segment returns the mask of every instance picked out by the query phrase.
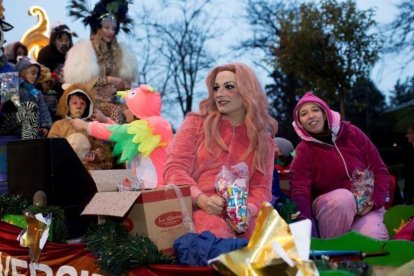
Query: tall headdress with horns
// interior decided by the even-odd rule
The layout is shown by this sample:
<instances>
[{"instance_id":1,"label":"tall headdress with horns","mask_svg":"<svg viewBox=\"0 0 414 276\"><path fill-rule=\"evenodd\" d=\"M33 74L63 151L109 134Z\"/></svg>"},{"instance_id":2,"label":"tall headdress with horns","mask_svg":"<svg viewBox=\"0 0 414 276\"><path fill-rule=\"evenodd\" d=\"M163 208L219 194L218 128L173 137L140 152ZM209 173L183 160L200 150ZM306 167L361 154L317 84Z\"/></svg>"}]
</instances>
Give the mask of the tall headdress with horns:
<instances>
[{"instance_id":1,"label":"tall headdress with horns","mask_svg":"<svg viewBox=\"0 0 414 276\"><path fill-rule=\"evenodd\" d=\"M74 17L77 19L81 19L85 26L89 25L91 29L91 34L95 34L100 27L101 29L101 25L104 20L114 20L116 27L115 32L117 35L120 29L126 33L129 33L132 25L133 21L128 15L128 5L132 4L133 0L102 0L98 1L92 11L89 7L88 0L70 0L67 7L69 11L69 15Z\"/></svg>"}]
</instances>

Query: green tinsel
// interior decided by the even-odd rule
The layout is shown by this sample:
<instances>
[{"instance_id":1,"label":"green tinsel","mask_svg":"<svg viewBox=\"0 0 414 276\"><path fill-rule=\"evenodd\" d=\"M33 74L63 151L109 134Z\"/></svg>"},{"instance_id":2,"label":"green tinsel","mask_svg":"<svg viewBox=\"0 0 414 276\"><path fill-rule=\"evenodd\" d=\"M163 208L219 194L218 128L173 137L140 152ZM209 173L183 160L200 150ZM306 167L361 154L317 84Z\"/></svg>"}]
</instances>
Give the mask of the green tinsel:
<instances>
[{"instance_id":1,"label":"green tinsel","mask_svg":"<svg viewBox=\"0 0 414 276\"><path fill-rule=\"evenodd\" d=\"M21 196L15 195L2 194L1 196L0 194L0 218L2 218L7 214L17 214L21 215L26 208L28 208L29 204L27 200L23 199Z\"/></svg>"},{"instance_id":2,"label":"green tinsel","mask_svg":"<svg viewBox=\"0 0 414 276\"><path fill-rule=\"evenodd\" d=\"M65 215L63 209L59 207L55 206L50 206L42 207L31 205L24 199L20 196L16 195L2 194L0 197L0 218L7 214L23 215L26 211L32 214L42 213L43 217L51 213L52 213L52 223L51 236L53 242L65 242L68 235L65 223Z\"/></svg>"},{"instance_id":3,"label":"green tinsel","mask_svg":"<svg viewBox=\"0 0 414 276\"><path fill-rule=\"evenodd\" d=\"M99 225L95 225L89 228L83 239L87 249L93 253L97 258L100 268L111 275L119 275L134 267L157 263L157 264L164 263L174 264L175 260L173 257L163 255L158 249L154 242L148 238L141 235L137 235L133 237L129 235L125 229L118 223L113 221L107 221L106 223Z\"/></svg>"}]
</instances>

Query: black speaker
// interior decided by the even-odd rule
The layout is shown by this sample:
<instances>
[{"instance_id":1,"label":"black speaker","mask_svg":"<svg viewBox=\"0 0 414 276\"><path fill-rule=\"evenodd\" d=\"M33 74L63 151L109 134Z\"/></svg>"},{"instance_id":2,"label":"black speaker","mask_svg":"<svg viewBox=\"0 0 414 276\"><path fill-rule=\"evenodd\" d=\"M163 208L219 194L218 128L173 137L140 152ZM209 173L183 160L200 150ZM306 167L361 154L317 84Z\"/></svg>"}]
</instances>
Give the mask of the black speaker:
<instances>
[{"instance_id":1,"label":"black speaker","mask_svg":"<svg viewBox=\"0 0 414 276\"><path fill-rule=\"evenodd\" d=\"M63 208L66 216L69 238L81 237L88 225L92 223L96 223L96 219L90 216L86 217L80 215L84 208L97 191L96 186L92 178L65 138L53 138L51 139L37 139L13 141L7 144L7 160L8 194L20 195L31 202L35 192L41 190L45 192L47 196L48 205L55 205Z\"/></svg>"}]
</instances>

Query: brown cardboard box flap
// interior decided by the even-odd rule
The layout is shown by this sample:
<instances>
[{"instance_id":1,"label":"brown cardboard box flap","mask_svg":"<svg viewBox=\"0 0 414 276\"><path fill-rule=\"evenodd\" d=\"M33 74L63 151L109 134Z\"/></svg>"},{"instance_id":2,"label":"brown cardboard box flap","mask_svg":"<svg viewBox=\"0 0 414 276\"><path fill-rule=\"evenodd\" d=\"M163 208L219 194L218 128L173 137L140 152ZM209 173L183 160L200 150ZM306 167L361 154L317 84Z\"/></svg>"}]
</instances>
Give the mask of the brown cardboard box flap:
<instances>
[{"instance_id":1,"label":"brown cardboard box flap","mask_svg":"<svg viewBox=\"0 0 414 276\"><path fill-rule=\"evenodd\" d=\"M81 215L105 215L110 216L123 217L128 211L140 195L142 193L137 191L138 192L106 192L96 193L95 195L85 208Z\"/></svg>"},{"instance_id":2,"label":"brown cardboard box flap","mask_svg":"<svg viewBox=\"0 0 414 276\"><path fill-rule=\"evenodd\" d=\"M98 192L103 192L116 191L118 190L117 185L119 183L124 179L126 178L130 178L134 175L131 169L118 169L116 170L91 170L90 173L96 185Z\"/></svg>"}]
</instances>

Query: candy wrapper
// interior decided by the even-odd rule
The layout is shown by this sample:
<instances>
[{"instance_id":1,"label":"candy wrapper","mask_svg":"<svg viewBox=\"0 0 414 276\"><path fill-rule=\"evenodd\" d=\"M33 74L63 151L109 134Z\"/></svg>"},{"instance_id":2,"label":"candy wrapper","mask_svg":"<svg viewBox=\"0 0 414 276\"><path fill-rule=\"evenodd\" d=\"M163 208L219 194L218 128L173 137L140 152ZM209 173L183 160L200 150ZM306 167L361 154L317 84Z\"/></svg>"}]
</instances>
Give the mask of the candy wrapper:
<instances>
[{"instance_id":1,"label":"candy wrapper","mask_svg":"<svg viewBox=\"0 0 414 276\"><path fill-rule=\"evenodd\" d=\"M9 73L4 73L0 74L0 93L1 105L6 102L11 101L17 108L21 105L20 101L19 92L19 77L17 72L11 72Z\"/></svg>"},{"instance_id":2,"label":"candy wrapper","mask_svg":"<svg viewBox=\"0 0 414 276\"><path fill-rule=\"evenodd\" d=\"M249 221L247 204L248 188L248 166L243 162L232 166L230 171L225 165L215 179L215 187L218 194L224 198L226 202L225 213L227 223L232 227L232 229L238 233L243 233L248 229Z\"/></svg>"},{"instance_id":3,"label":"candy wrapper","mask_svg":"<svg viewBox=\"0 0 414 276\"><path fill-rule=\"evenodd\" d=\"M352 185L351 190L354 196L356 201L357 211L358 214L363 214L364 210L366 209L368 205L371 200L371 196L374 188L374 177L372 171L368 169L363 170L355 169L352 175Z\"/></svg>"},{"instance_id":4,"label":"candy wrapper","mask_svg":"<svg viewBox=\"0 0 414 276\"><path fill-rule=\"evenodd\" d=\"M143 179L136 177L135 172L132 168L130 175L131 176L125 177L117 183L118 190L119 192L128 191L139 191L144 189L144 183ZM126 166L129 167L131 166Z\"/></svg>"},{"instance_id":5,"label":"candy wrapper","mask_svg":"<svg viewBox=\"0 0 414 276\"><path fill-rule=\"evenodd\" d=\"M127 178L127 177L122 179L118 184L118 190L119 192L128 191L138 191L143 189L144 185L142 180L132 176Z\"/></svg>"}]
</instances>

